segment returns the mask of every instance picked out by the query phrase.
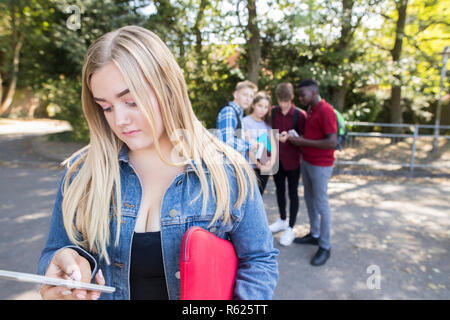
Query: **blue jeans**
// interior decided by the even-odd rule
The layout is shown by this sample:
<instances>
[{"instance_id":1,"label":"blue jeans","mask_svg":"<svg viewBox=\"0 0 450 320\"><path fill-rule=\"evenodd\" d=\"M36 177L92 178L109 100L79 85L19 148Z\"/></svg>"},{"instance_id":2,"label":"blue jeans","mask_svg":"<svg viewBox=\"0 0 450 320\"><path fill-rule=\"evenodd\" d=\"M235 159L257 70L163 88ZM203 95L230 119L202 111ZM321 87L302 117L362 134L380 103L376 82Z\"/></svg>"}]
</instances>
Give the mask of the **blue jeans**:
<instances>
[{"instance_id":1,"label":"blue jeans","mask_svg":"<svg viewBox=\"0 0 450 320\"><path fill-rule=\"evenodd\" d=\"M310 232L313 237L319 238L319 246L325 249L331 249L331 213L328 198L328 182L331 176L333 170L333 166L326 167L322 166L314 166L303 160L301 167L303 184L304 186L304 195L310 222Z\"/></svg>"}]
</instances>

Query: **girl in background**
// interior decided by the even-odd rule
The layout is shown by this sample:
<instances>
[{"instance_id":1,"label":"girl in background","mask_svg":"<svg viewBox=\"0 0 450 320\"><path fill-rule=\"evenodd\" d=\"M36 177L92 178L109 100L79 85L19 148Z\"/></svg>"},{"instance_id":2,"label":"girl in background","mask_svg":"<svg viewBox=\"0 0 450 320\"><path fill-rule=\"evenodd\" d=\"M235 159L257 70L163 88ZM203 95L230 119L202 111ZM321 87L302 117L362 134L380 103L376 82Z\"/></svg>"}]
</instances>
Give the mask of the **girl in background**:
<instances>
[{"instance_id":1,"label":"girl in background","mask_svg":"<svg viewBox=\"0 0 450 320\"><path fill-rule=\"evenodd\" d=\"M259 91L256 95L250 108L250 114L243 119L243 129L245 132L246 138L255 146L250 150L249 155L250 164L254 170L258 180L260 193L263 194L268 180L271 174L277 171L278 157L276 141L275 136L271 129L271 100L269 95L264 91Z\"/></svg>"}]
</instances>

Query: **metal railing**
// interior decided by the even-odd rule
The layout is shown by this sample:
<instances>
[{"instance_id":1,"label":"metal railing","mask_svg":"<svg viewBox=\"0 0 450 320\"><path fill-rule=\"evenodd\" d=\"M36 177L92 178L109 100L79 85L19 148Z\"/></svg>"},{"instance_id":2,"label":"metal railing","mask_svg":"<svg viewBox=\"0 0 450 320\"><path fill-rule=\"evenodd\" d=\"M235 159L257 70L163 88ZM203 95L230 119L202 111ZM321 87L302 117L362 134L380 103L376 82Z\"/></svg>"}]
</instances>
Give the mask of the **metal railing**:
<instances>
[{"instance_id":1,"label":"metal railing","mask_svg":"<svg viewBox=\"0 0 450 320\"><path fill-rule=\"evenodd\" d=\"M347 126L349 130L341 150L335 152L336 161L336 165L341 166L346 166L350 165L359 166L374 167L382 169L388 169L409 168L409 172L412 174L415 168L423 168L439 170L439 171L446 170L450 171L450 135L441 135L440 132L446 130L450 130L450 126L442 126L414 124L399 124L356 122L347 122ZM370 132L359 132L355 130L359 127L363 131L360 127L366 127ZM434 134L426 134L426 130L433 132L434 129Z\"/></svg>"}]
</instances>

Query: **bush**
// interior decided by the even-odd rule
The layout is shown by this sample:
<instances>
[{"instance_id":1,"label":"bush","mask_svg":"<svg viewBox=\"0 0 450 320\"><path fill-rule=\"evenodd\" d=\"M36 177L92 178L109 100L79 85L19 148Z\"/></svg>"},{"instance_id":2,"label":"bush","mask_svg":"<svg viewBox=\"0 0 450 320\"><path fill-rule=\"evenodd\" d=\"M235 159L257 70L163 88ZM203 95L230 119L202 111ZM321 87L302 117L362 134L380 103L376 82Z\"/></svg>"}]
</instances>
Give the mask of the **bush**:
<instances>
[{"instance_id":1,"label":"bush","mask_svg":"<svg viewBox=\"0 0 450 320\"><path fill-rule=\"evenodd\" d=\"M59 79L51 79L44 83L39 93L42 103L45 105L47 112L51 118L68 121L71 124L73 131L71 135L74 141L87 143L89 140L89 131L88 126L83 114L81 102L81 83L80 79L68 79L61 75Z\"/></svg>"}]
</instances>

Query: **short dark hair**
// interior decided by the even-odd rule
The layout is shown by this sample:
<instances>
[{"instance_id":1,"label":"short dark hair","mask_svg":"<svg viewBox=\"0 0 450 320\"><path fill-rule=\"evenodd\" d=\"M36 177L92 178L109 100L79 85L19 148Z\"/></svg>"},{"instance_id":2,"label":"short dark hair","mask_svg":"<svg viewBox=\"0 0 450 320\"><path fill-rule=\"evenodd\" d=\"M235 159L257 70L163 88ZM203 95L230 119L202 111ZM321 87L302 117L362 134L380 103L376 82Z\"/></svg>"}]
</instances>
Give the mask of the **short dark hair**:
<instances>
[{"instance_id":1,"label":"short dark hair","mask_svg":"<svg viewBox=\"0 0 450 320\"><path fill-rule=\"evenodd\" d=\"M293 99L294 97L294 93L293 86L291 83L285 82L286 83L281 83L277 86L276 91L277 100L280 101L289 101Z\"/></svg>"},{"instance_id":2,"label":"short dark hair","mask_svg":"<svg viewBox=\"0 0 450 320\"><path fill-rule=\"evenodd\" d=\"M318 88L319 87L317 82L314 80L310 78L311 79L306 79L302 81L298 84L297 89L301 89L299 88L304 87L314 86Z\"/></svg>"}]
</instances>

